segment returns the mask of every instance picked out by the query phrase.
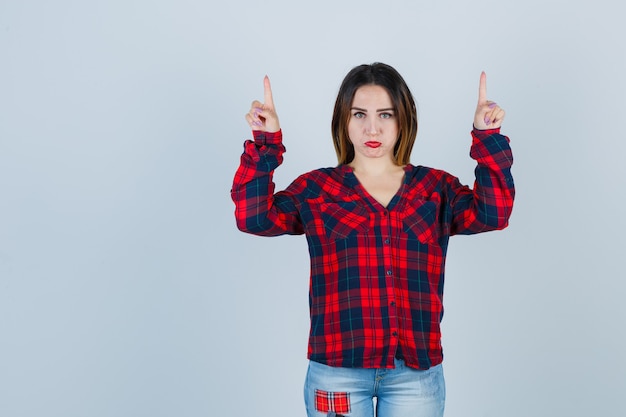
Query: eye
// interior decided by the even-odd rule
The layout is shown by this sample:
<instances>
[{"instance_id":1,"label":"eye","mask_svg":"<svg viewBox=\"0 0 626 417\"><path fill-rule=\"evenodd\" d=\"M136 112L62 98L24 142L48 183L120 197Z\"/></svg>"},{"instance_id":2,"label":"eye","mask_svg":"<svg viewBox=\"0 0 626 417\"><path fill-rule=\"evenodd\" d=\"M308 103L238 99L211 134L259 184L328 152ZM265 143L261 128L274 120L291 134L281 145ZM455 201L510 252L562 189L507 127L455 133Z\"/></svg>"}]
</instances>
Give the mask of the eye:
<instances>
[{"instance_id":1,"label":"eye","mask_svg":"<svg viewBox=\"0 0 626 417\"><path fill-rule=\"evenodd\" d=\"M353 112L353 117L358 118L356 119L361 119L365 117L365 114L362 112L355 112L354 114Z\"/></svg>"},{"instance_id":2,"label":"eye","mask_svg":"<svg viewBox=\"0 0 626 417\"><path fill-rule=\"evenodd\" d=\"M382 119L391 119L393 117L393 113L389 112L383 112L385 113L381 113L379 117Z\"/></svg>"}]
</instances>

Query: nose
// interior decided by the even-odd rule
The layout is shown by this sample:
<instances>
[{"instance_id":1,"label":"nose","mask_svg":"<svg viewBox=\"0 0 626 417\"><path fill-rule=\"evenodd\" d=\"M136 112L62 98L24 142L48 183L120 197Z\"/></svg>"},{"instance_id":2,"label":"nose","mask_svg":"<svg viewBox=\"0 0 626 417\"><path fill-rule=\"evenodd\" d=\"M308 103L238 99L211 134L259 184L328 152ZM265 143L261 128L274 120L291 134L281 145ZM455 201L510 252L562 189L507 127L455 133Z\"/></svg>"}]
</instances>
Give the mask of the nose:
<instances>
[{"instance_id":1,"label":"nose","mask_svg":"<svg viewBox=\"0 0 626 417\"><path fill-rule=\"evenodd\" d=\"M376 118L371 118L366 126L366 133L370 135L377 135L379 130Z\"/></svg>"}]
</instances>

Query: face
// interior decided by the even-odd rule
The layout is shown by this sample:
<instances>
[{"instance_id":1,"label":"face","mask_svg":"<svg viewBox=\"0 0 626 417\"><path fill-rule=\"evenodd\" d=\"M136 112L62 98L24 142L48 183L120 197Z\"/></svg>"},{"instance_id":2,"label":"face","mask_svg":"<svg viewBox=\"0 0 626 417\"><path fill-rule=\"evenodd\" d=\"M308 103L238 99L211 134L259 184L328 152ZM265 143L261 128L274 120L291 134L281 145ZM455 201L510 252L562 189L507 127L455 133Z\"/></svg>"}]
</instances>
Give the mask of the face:
<instances>
[{"instance_id":1,"label":"face","mask_svg":"<svg viewBox=\"0 0 626 417\"><path fill-rule=\"evenodd\" d=\"M389 158L393 161L393 152L399 133L397 118L390 96L383 87L376 85L366 85L361 87L356 91L351 108L351 114L348 126L348 133L355 150L355 160L365 160L369 158Z\"/></svg>"}]
</instances>

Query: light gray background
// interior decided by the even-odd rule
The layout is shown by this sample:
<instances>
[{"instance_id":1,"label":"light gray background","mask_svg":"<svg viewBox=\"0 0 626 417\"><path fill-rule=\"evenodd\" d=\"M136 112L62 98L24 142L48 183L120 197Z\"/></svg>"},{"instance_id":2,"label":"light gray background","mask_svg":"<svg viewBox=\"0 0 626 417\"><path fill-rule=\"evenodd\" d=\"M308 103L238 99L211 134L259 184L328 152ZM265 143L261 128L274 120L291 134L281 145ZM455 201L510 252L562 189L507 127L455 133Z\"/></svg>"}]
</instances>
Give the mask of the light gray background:
<instances>
[{"instance_id":1,"label":"light gray background","mask_svg":"<svg viewBox=\"0 0 626 417\"><path fill-rule=\"evenodd\" d=\"M626 369L624 254L626 168L624 163L625 31L618 1L332 1L300 2L284 0L233 1L151 0L64 1L0 0L0 416L304 416L302 386L306 368L308 258L304 237L257 238L236 231L229 191L248 129L243 117L252 99L262 99L262 76L270 74L288 151L275 180L281 189L302 172L336 163L329 133L332 106L341 79L352 66L382 60L403 73L419 104L420 130L411 162L446 169L470 183L474 168L467 151L480 71L488 72L488 93L508 111L503 131L512 138L518 195L509 230L452 240L448 260L444 326L445 369L448 389L447 416L625 416Z\"/></svg>"}]
</instances>

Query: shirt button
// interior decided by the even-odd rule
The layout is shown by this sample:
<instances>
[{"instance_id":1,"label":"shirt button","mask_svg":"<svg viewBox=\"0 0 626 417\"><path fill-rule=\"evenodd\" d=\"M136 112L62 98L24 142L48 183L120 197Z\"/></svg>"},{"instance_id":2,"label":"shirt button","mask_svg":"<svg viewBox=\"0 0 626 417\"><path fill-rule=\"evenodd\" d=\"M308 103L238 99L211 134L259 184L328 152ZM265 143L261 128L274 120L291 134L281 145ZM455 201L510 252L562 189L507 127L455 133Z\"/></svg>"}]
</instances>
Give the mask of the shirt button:
<instances>
[{"instance_id":1,"label":"shirt button","mask_svg":"<svg viewBox=\"0 0 626 417\"><path fill-rule=\"evenodd\" d=\"M395 307L396 303L397 302L393 301L389 304L393 307Z\"/></svg>"},{"instance_id":2,"label":"shirt button","mask_svg":"<svg viewBox=\"0 0 626 417\"><path fill-rule=\"evenodd\" d=\"M392 271L391 270L387 270L386 273L389 277L390 276L392 275Z\"/></svg>"},{"instance_id":3,"label":"shirt button","mask_svg":"<svg viewBox=\"0 0 626 417\"><path fill-rule=\"evenodd\" d=\"M385 245L386 244L389 244L390 242L390 241L388 238L384 240Z\"/></svg>"},{"instance_id":4,"label":"shirt button","mask_svg":"<svg viewBox=\"0 0 626 417\"><path fill-rule=\"evenodd\" d=\"M397 337L398 336L398 332L397 331L393 331L392 334L392 336Z\"/></svg>"}]
</instances>

